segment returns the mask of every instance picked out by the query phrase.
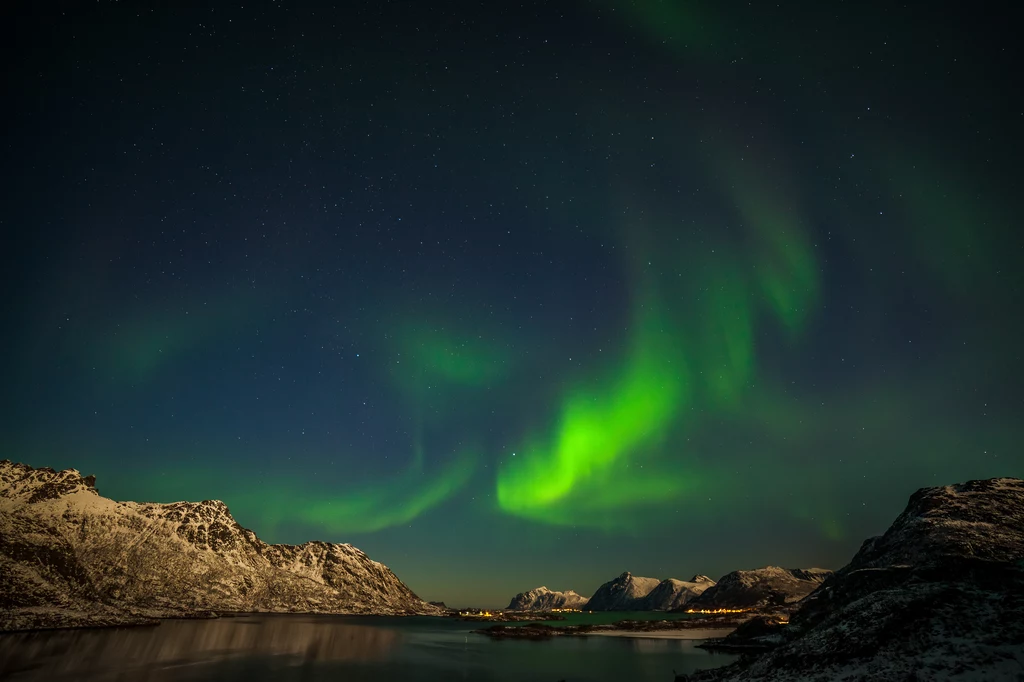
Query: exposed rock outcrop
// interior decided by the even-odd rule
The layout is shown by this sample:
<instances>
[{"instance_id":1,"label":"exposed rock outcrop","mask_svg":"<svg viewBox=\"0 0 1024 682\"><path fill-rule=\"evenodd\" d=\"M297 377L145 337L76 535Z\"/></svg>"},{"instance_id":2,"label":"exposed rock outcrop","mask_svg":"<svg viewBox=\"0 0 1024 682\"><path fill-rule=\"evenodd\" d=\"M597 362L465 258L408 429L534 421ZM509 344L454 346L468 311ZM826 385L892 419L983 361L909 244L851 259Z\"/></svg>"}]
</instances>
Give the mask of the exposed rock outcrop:
<instances>
[{"instance_id":1,"label":"exposed rock outcrop","mask_svg":"<svg viewBox=\"0 0 1024 682\"><path fill-rule=\"evenodd\" d=\"M236 522L222 501L160 503L116 502L98 495L93 477L83 477L75 470L38 469L4 460L0 462L0 583L0 630L143 622L154 617L224 611L273 611L398 614L440 612L420 599L387 568L351 545L309 541L300 545L269 545Z\"/></svg>"},{"instance_id":2,"label":"exposed rock outcrop","mask_svg":"<svg viewBox=\"0 0 1024 682\"><path fill-rule=\"evenodd\" d=\"M758 609L784 606L799 601L819 587L826 578L832 575L832 571L817 568L803 569L790 569L769 566L758 569L735 571L724 576L714 585L686 604L686 608L711 610L720 609Z\"/></svg>"},{"instance_id":3,"label":"exposed rock outcrop","mask_svg":"<svg viewBox=\"0 0 1024 682\"><path fill-rule=\"evenodd\" d=\"M682 608L717 583L710 578L702 575L695 575L689 582L670 578L662 581L640 602L637 610L666 611Z\"/></svg>"},{"instance_id":4,"label":"exposed rock outcrop","mask_svg":"<svg viewBox=\"0 0 1024 682\"><path fill-rule=\"evenodd\" d=\"M634 576L630 572L625 572L616 578L601 585L584 607L583 610L602 611L630 611L642 609L644 600L660 583L659 579Z\"/></svg>"},{"instance_id":5,"label":"exposed rock outcrop","mask_svg":"<svg viewBox=\"0 0 1024 682\"><path fill-rule=\"evenodd\" d=\"M535 611L544 611L554 609L579 609L589 601L587 597L580 595L572 590L560 591L553 591L544 586L518 594L510 601L506 610Z\"/></svg>"},{"instance_id":6,"label":"exposed rock outcrop","mask_svg":"<svg viewBox=\"0 0 1024 682\"><path fill-rule=\"evenodd\" d=\"M799 680L972 680L992 682L1021 680L1024 661L1024 480L1001 478L919 490L910 499L908 506L883 536L867 540L852 560L802 603L787 625L777 631L778 646L769 652L717 670L700 672L684 679L706 681L777 682ZM769 642L776 633L757 633L760 643Z\"/></svg>"}]
</instances>

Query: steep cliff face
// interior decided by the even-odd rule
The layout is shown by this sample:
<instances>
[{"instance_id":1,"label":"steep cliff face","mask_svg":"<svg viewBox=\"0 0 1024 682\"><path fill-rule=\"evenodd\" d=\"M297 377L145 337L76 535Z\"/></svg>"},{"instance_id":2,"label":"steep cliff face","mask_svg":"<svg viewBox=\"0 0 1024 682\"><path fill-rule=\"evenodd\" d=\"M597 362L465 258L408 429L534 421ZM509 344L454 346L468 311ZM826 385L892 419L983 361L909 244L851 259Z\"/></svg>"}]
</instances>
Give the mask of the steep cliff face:
<instances>
[{"instance_id":1,"label":"steep cliff face","mask_svg":"<svg viewBox=\"0 0 1024 682\"><path fill-rule=\"evenodd\" d=\"M616 578L601 585L584 607L585 610L602 611L629 611L642 609L644 599L662 582L655 578L649 578L634 576L630 572L625 572Z\"/></svg>"},{"instance_id":2,"label":"steep cliff face","mask_svg":"<svg viewBox=\"0 0 1024 682\"><path fill-rule=\"evenodd\" d=\"M711 578L701 575L696 575L689 581L683 581L675 579L667 579L660 582L640 603L638 610L667 611L674 609L681 609L697 597L716 584Z\"/></svg>"},{"instance_id":3,"label":"steep cliff face","mask_svg":"<svg viewBox=\"0 0 1024 682\"><path fill-rule=\"evenodd\" d=\"M691 676L695 680L743 680L747 682L780 682L784 680L947 680L978 681L1021 680L1024 653L1024 480L1003 478L918 490L885 535L867 540L853 559L804 601L786 625L759 639L778 645L769 652L716 671L707 671Z\"/></svg>"},{"instance_id":4,"label":"steep cliff face","mask_svg":"<svg viewBox=\"0 0 1024 682\"><path fill-rule=\"evenodd\" d=\"M803 569L790 569L768 566L759 569L735 571L724 576L717 583L689 602L685 607L696 609L743 609L782 606L799 601L819 587L832 571L817 568Z\"/></svg>"},{"instance_id":5,"label":"steep cliff face","mask_svg":"<svg viewBox=\"0 0 1024 682\"><path fill-rule=\"evenodd\" d=\"M351 545L317 542L294 545L269 545L234 520L224 502L212 501L163 504L117 502L99 496L94 479L70 470L37 469L3 460L0 464L0 571L11 578L0 582L0 629L135 622L154 616L209 611L296 611L348 613L436 613L440 610L423 602L388 569Z\"/></svg>"},{"instance_id":6,"label":"steep cliff face","mask_svg":"<svg viewBox=\"0 0 1024 682\"><path fill-rule=\"evenodd\" d=\"M581 609L589 599L571 590L561 591L553 591L544 586L531 590L517 594L511 601L506 610L537 611L543 611L553 609Z\"/></svg>"}]
</instances>

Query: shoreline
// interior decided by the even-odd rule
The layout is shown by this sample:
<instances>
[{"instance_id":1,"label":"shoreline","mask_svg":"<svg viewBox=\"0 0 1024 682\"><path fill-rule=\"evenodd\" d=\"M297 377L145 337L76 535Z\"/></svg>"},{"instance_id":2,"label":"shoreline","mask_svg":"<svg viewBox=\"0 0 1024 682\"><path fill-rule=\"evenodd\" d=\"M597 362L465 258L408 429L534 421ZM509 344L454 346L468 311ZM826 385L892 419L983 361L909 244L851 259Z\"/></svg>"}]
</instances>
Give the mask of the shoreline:
<instances>
[{"instance_id":1,"label":"shoreline","mask_svg":"<svg viewBox=\"0 0 1024 682\"><path fill-rule=\"evenodd\" d=\"M138 613L114 615L108 620L95 619L86 617L76 622L28 627L0 628L0 636L100 630L139 628L155 628L166 622L232 619L239 618L275 616L329 616L352 617L425 617L450 618L450 615L427 613L405 613L395 614L318 612L314 611L255 611L251 612L233 611L200 611L161 615ZM66 612L58 615L74 620L76 612Z\"/></svg>"},{"instance_id":2,"label":"shoreline","mask_svg":"<svg viewBox=\"0 0 1024 682\"><path fill-rule=\"evenodd\" d=\"M540 640L563 636L599 636L688 640L700 640L721 639L733 632L750 617L746 615L740 619L734 616L702 618L687 620L640 621L624 620L608 624L554 626L536 622L525 625L495 625L472 632L496 639L519 639Z\"/></svg>"},{"instance_id":3,"label":"shoreline","mask_svg":"<svg viewBox=\"0 0 1024 682\"><path fill-rule=\"evenodd\" d=\"M628 637L640 639L667 639L690 640L721 639L731 633L735 632L736 628L691 628L687 630L602 630L595 632L588 632L574 633L575 636L584 637Z\"/></svg>"},{"instance_id":4,"label":"shoreline","mask_svg":"<svg viewBox=\"0 0 1024 682\"><path fill-rule=\"evenodd\" d=\"M553 636L580 636L688 640L719 640L730 634L745 619L704 617L692 619L637 621L627 620L609 624L585 625L543 625L535 621L527 625L500 625L470 631L474 633L500 639L507 638L544 639ZM189 613L134 613L123 619L117 617L107 620L84 619L77 623L56 624L0 630L0 636L130 628L155 628L165 622L196 620L211 620L277 616L336 616L352 618L402 617L431 617L449 620L454 617L464 622L474 622L473 618L460 618L455 614L406 613L396 614L307 612L285 611L201 611ZM519 622L532 620L524 618Z\"/></svg>"},{"instance_id":5,"label":"shoreline","mask_svg":"<svg viewBox=\"0 0 1024 682\"><path fill-rule=\"evenodd\" d=\"M721 639L735 631L735 627L719 627L717 628L702 628L654 630L647 631L633 630L605 630L586 632L570 633L570 636L591 636L629 638L664 639L677 640L708 640Z\"/></svg>"}]
</instances>

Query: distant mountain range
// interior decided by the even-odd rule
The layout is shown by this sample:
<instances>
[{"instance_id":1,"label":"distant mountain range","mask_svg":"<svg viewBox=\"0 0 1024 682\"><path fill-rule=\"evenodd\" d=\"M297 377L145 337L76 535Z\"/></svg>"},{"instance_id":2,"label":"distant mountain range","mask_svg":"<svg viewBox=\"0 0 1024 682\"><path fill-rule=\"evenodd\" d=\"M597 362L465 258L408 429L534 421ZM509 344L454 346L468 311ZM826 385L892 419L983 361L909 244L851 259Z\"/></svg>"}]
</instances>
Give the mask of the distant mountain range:
<instances>
[{"instance_id":1,"label":"distant mountain range","mask_svg":"<svg viewBox=\"0 0 1024 682\"><path fill-rule=\"evenodd\" d=\"M687 682L776 682L800 680L1020 680L1024 658L1024 480L1003 478L918 490L884 536L869 539L842 570L765 568L731 572L716 582L700 574L687 581L638 577L626 572L601 586L589 600L571 590L556 592L543 587L515 596L509 609L660 610L749 609L764 613L714 645L754 653L729 666L678 678ZM70 470L37 469L5 460L0 461L0 630L145 623L157 618L204 615L219 612L302 612L400 614L443 614L445 609L422 601L388 569L351 545L313 542L296 545L269 545L238 524L221 501L161 503L116 502L98 495L94 479Z\"/></svg>"},{"instance_id":2,"label":"distant mountain range","mask_svg":"<svg viewBox=\"0 0 1024 682\"><path fill-rule=\"evenodd\" d=\"M727 609L758 609L789 604L799 601L814 591L828 577L832 575L832 571L818 568L800 569L789 569L772 566L757 569L734 571L722 577L719 581L685 604L686 609L706 610Z\"/></svg>"},{"instance_id":3,"label":"distant mountain range","mask_svg":"<svg viewBox=\"0 0 1024 682\"><path fill-rule=\"evenodd\" d=\"M896 681L955 680L966 682L1019 681L1024 673L1024 480L1000 478L918 490L884 536L867 539L849 564L827 578L789 617L788 623L763 617L743 626L717 645L751 651L768 648L768 652L744 658L728 667L678 677L679 682L779 682L797 680L892 680Z\"/></svg>"},{"instance_id":4,"label":"distant mountain range","mask_svg":"<svg viewBox=\"0 0 1024 682\"><path fill-rule=\"evenodd\" d=\"M114 501L98 495L94 477L82 477L78 471L31 467L0 460L0 618L0 630L146 622L154 618L213 612L313 612L395 614L441 614L445 610L422 601L385 566L370 559L365 553L348 544L309 542L299 545L270 545L237 523L223 502L213 501L154 504Z\"/></svg>"},{"instance_id":5,"label":"distant mountain range","mask_svg":"<svg viewBox=\"0 0 1024 682\"><path fill-rule=\"evenodd\" d=\"M660 579L635 576L628 572L624 572L616 578L601 585L584 607L585 610L598 611L637 611L645 599L660 583Z\"/></svg>"},{"instance_id":6,"label":"distant mountain range","mask_svg":"<svg viewBox=\"0 0 1024 682\"><path fill-rule=\"evenodd\" d=\"M715 581L704 575L695 575L688 581L673 579L662 580L637 606L638 610L661 611L669 611L688 607L689 603L716 585Z\"/></svg>"},{"instance_id":7,"label":"distant mountain range","mask_svg":"<svg viewBox=\"0 0 1024 682\"><path fill-rule=\"evenodd\" d=\"M588 601L587 597L578 594L572 590L562 591L553 591L544 586L518 594L510 601L506 610L531 611L545 611L553 609L579 609Z\"/></svg>"},{"instance_id":8,"label":"distant mountain range","mask_svg":"<svg viewBox=\"0 0 1024 682\"><path fill-rule=\"evenodd\" d=\"M515 596L508 609L538 611L553 608L560 595L572 595L573 608L590 611L665 611L739 609L760 609L787 605L799 601L815 590L832 572L821 568L790 569L768 566L760 569L735 571L724 576L717 582L704 575L695 575L689 580L647 578L633 575L628 571L601 585L589 601L574 592L552 592L543 587Z\"/></svg>"},{"instance_id":9,"label":"distant mountain range","mask_svg":"<svg viewBox=\"0 0 1024 682\"><path fill-rule=\"evenodd\" d=\"M714 585L714 581L706 576L697 575L688 581L639 577L625 571L616 578L601 585L583 609L593 611L666 611L681 607Z\"/></svg>"}]
</instances>

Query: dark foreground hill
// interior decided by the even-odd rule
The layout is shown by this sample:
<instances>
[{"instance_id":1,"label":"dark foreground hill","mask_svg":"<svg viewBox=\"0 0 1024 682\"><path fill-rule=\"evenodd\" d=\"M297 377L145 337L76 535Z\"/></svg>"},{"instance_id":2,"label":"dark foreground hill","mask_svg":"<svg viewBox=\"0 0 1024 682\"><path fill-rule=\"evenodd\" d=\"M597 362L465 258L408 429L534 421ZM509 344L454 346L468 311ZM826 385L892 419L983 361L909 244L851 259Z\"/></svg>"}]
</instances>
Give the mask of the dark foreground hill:
<instances>
[{"instance_id":1,"label":"dark foreground hill","mask_svg":"<svg viewBox=\"0 0 1024 682\"><path fill-rule=\"evenodd\" d=\"M75 470L57 471L4 461L0 461L0 618L0 630L137 623L160 617L227 611L281 611L390 614L439 613L443 611L422 601L387 568L349 544L310 542L299 545L270 545L237 523L221 501L154 504L114 501L98 495L93 477L83 477Z\"/></svg>"},{"instance_id":2,"label":"dark foreground hill","mask_svg":"<svg viewBox=\"0 0 1024 682\"><path fill-rule=\"evenodd\" d=\"M908 506L883 536L867 540L851 562L813 592L792 616L788 625L760 624L725 640L735 646L766 645L772 649L724 668L697 673L679 680L766 682L883 680L897 682L952 680L987 682L1024 680L1024 480L1001 478L919 490L911 497Z\"/></svg>"}]
</instances>

